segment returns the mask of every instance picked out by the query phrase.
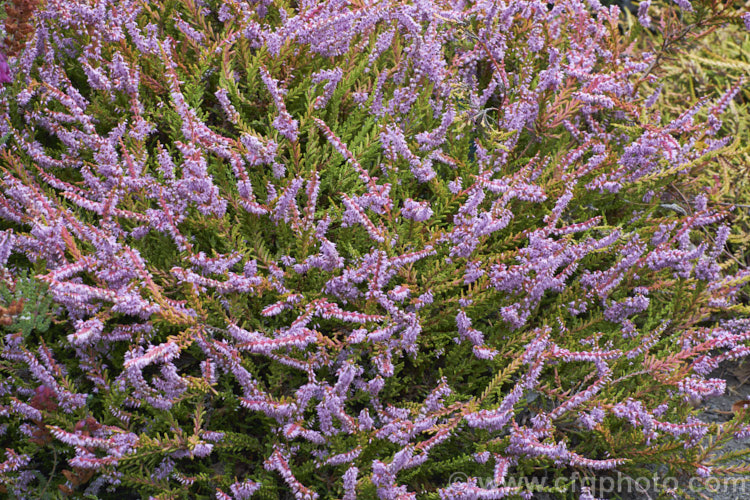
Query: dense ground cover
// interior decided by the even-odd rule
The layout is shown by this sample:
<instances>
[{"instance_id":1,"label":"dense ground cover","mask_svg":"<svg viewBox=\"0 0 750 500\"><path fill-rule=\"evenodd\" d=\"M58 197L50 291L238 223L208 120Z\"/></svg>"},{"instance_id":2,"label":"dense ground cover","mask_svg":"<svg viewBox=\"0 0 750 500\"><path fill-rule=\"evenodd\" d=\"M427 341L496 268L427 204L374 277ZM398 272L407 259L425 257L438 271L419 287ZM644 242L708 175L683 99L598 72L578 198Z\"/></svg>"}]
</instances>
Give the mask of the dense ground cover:
<instances>
[{"instance_id":1,"label":"dense ground cover","mask_svg":"<svg viewBox=\"0 0 750 500\"><path fill-rule=\"evenodd\" d=\"M14 496L205 498L528 498L541 491L563 498L592 498L575 477L636 476L664 464L670 477L746 475L747 467L721 465L714 450L750 433L743 404L727 423L702 422L695 404L725 392L725 381L708 375L724 362L748 356L750 329L742 287L750 280L743 254L743 218L727 199L738 187L721 175L747 160L747 86L732 74L706 85L714 95L698 92L685 74L669 74L676 49L706 60L694 44L750 22L741 1L641 2L633 17L593 0L486 2L191 2L15 2L17 23L6 26L9 75L1 93L0 261L3 265L0 355L1 484ZM682 495L679 484L656 482L665 495ZM747 44L744 34L722 43Z\"/></svg>"}]
</instances>

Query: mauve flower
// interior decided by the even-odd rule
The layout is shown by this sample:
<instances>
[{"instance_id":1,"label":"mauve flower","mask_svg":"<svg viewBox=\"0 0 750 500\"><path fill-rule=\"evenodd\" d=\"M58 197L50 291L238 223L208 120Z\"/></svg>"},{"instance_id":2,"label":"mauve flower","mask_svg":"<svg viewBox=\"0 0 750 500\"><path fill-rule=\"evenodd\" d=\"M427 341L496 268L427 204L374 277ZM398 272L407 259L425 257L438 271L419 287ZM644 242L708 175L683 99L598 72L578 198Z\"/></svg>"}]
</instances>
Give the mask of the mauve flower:
<instances>
[{"instance_id":1,"label":"mauve flower","mask_svg":"<svg viewBox=\"0 0 750 500\"><path fill-rule=\"evenodd\" d=\"M250 480L245 480L243 483L236 482L230 486L230 489L235 496L236 500L244 500L252 496L261 486L261 484Z\"/></svg>"},{"instance_id":2,"label":"mauve flower","mask_svg":"<svg viewBox=\"0 0 750 500\"><path fill-rule=\"evenodd\" d=\"M0 52L0 84L8 83L12 83L13 80L10 74L10 71L5 54Z\"/></svg>"},{"instance_id":3,"label":"mauve flower","mask_svg":"<svg viewBox=\"0 0 750 500\"><path fill-rule=\"evenodd\" d=\"M700 477L704 478L709 477L712 473L712 471L710 467L703 466L699 466L696 470L696 474Z\"/></svg>"},{"instance_id":4,"label":"mauve flower","mask_svg":"<svg viewBox=\"0 0 750 500\"><path fill-rule=\"evenodd\" d=\"M429 202L424 201L420 202L415 201L408 197L404 202L404 206L401 212L402 216L417 222L422 222L428 219L433 215L433 211L431 210Z\"/></svg>"}]
</instances>

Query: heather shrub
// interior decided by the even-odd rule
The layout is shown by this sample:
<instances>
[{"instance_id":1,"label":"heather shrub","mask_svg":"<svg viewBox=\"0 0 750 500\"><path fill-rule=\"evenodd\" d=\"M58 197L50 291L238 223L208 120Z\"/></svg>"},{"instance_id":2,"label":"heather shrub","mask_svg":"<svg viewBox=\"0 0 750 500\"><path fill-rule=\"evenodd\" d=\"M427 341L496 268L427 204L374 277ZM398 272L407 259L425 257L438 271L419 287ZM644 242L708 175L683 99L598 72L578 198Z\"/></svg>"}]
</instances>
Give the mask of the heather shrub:
<instances>
[{"instance_id":1,"label":"heather shrub","mask_svg":"<svg viewBox=\"0 0 750 500\"><path fill-rule=\"evenodd\" d=\"M655 106L665 118L679 116L686 98L691 102L719 97L723 89L729 87L746 75L750 67L750 32L743 26L729 24L714 28L712 32L694 40L687 37L679 42L674 49L666 51L661 63L654 71L659 81L646 85L647 93L661 87ZM750 221L748 217L750 204L750 180L748 168L750 157L747 151L740 150L731 155L721 154L693 176L681 176L664 192L664 200L668 203L678 203L684 208L689 209L688 198L700 192L705 192L713 204L736 207L731 214L732 225L725 256L742 266L748 266ZM741 144L750 144L750 133L747 124L750 119L747 103L750 99L750 89L745 85L734 99L729 101L720 133L734 135ZM659 32L642 32L649 35L639 37L639 50L656 51L665 44ZM630 24L637 28L637 19L629 19Z\"/></svg>"},{"instance_id":2,"label":"heather shrub","mask_svg":"<svg viewBox=\"0 0 750 500\"><path fill-rule=\"evenodd\" d=\"M693 405L725 391L725 381L709 375L722 363L748 354L748 322L732 310L749 273L719 264L730 229L728 208L710 203L708 193L695 192L690 213L665 208L660 197L670 183L745 150L722 125L722 114L744 85L733 81L719 97L664 120L643 88L654 83L659 54L637 51L617 9L579 0L492 2L191 2L48 2L36 7L23 49L9 59L13 79L2 92L0 211L4 333L0 346L3 489L16 496L200 498L529 498L536 492L591 499L571 475L639 474L654 464L666 465L670 474L705 478L747 470L721 466L720 444L749 434L744 410L723 424L701 422ZM666 35L742 21L739 4L684 0L652 10L641 1L639 22Z\"/></svg>"}]
</instances>

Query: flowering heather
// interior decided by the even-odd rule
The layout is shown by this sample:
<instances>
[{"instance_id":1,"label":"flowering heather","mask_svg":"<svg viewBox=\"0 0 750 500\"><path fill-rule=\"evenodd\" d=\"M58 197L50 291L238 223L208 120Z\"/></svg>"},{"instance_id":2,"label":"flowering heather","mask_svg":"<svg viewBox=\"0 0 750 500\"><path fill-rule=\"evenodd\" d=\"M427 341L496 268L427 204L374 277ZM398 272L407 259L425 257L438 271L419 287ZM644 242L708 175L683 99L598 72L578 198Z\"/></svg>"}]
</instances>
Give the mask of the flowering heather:
<instances>
[{"instance_id":1,"label":"flowering heather","mask_svg":"<svg viewBox=\"0 0 750 500\"><path fill-rule=\"evenodd\" d=\"M32 27L18 53L10 56L0 95L0 197L3 330L0 342L0 492L33 498L50 489L73 495L220 498L530 498L535 491L508 483L542 470L551 475L633 473L655 463L705 479L726 472L699 444L708 434L723 442L748 432L744 416L719 425L696 419L689 405L725 392L726 382L710 375L721 362L750 354L750 321L736 316L739 291L750 277L722 260L732 212L701 195L678 210L664 209L665 186L739 147L721 133L721 115L744 83L740 80L715 102L690 103L679 117L662 120L643 86L661 55L634 52L618 28L620 10L589 0L441 1L260 1L42 1L26 22ZM712 0L641 2L637 18L653 29L698 31L713 24L744 21ZM452 472L465 473L465 480L447 483Z\"/></svg>"},{"instance_id":2,"label":"flowering heather","mask_svg":"<svg viewBox=\"0 0 750 500\"><path fill-rule=\"evenodd\" d=\"M11 76L9 67L8 66L6 56L0 52L0 84L11 83L13 80Z\"/></svg>"}]
</instances>

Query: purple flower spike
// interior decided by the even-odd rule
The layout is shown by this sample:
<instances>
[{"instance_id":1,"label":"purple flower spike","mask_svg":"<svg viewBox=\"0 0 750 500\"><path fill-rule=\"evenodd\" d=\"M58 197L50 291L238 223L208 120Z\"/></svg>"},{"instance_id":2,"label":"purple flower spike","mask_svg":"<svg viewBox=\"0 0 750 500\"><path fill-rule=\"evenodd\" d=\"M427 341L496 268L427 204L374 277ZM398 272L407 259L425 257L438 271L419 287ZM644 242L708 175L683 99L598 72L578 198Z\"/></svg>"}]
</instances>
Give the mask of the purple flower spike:
<instances>
[{"instance_id":1,"label":"purple flower spike","mask_svg":"<svg viewBox=\"0 0 750 500\"><path fill-rule=\"evenodd\" d=\"M11 76L10 71L5 54L0 51L0 84L9 83L13 83L13 79Z\"/></svg>"}]
</instances>

